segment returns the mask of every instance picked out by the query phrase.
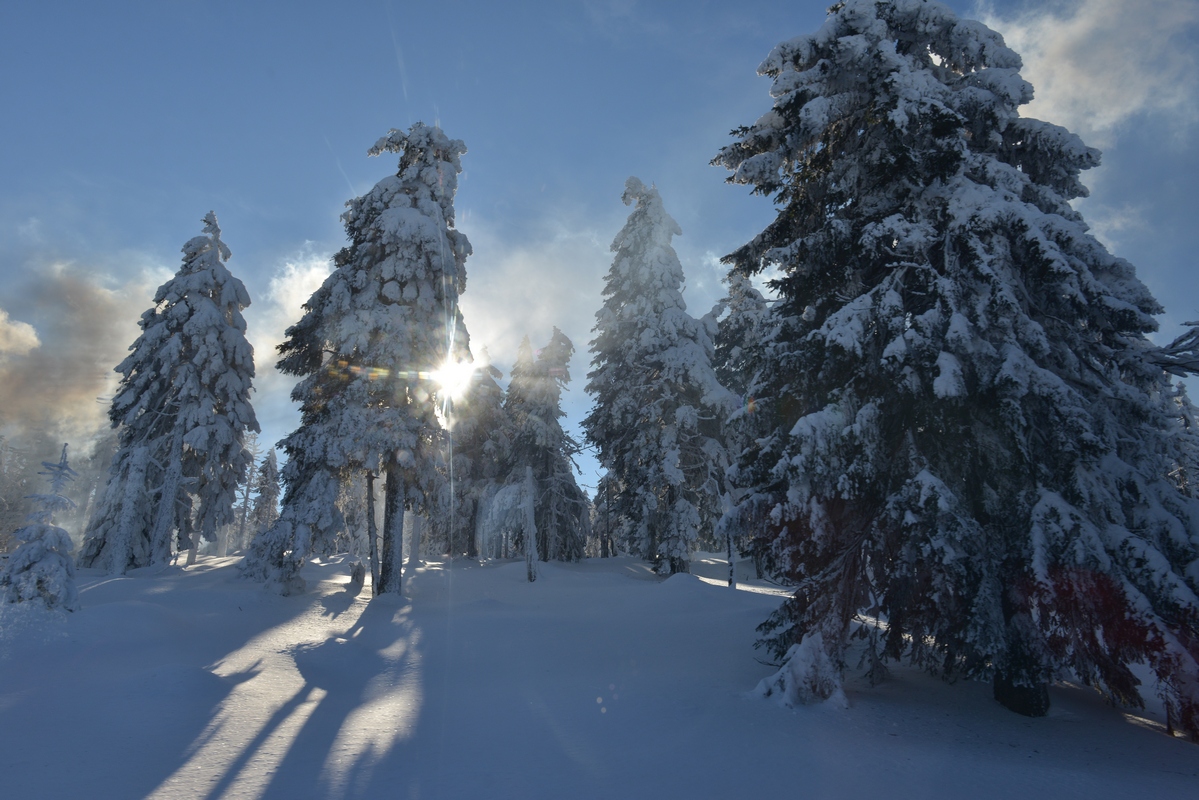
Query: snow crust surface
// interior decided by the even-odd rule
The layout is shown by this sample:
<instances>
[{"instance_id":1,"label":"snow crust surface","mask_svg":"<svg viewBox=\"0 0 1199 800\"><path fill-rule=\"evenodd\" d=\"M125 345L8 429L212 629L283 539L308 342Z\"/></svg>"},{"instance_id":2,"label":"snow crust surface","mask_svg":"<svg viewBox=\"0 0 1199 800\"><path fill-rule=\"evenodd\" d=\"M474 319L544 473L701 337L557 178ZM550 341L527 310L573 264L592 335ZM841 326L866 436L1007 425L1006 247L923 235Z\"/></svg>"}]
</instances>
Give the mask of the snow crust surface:
<instances>
[{"instance_id":1,"label":"snow crust surface","mask_svg":"<svg viewBox=\"0 0 1199 800\"><path fill-rule=\"evenodd\" d=\"M872 688L851 668L843 685L849 708L821 705L786 710L748 691L777 669L754 660L754 627L782 600L783 592L740 571L738 592L718 584L728 569L718 558L699 556L691 563L695 574L658 579L643 563L623 558L541 565L537 583L527 583L523 562L431 563L417 570L402 597L349 593L350 558L305 566L306 594L280 598L237 576L236 559L202 558L193 568L141 569L117 578L89 568L78 575L83 609L69 616L15 606L0 608L0 768L6 797L237 798L592 798L1053 796L1066 797L1192 796L1199 777L1199 747L1166 737L1157 722L1110 709L1091 691L1057 685L1049 717L1029 720L997 707L986 684L948 684L896 665L889 680Z\"/></svg>"}]
</instances>

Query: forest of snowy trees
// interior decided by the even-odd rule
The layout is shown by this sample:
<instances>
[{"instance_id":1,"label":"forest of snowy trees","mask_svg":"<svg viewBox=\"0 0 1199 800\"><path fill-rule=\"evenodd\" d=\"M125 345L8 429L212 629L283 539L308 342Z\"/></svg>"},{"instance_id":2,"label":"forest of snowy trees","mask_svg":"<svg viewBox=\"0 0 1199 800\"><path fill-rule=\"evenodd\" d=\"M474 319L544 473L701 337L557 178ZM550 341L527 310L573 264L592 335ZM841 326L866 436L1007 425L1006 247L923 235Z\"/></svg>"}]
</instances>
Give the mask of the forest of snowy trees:
<instances>
[{"instance_id":1,"label":"forest of snowy trees","mask_svg":"<svg viewBox=\"0 0 1199 800\"><path fill-rule=\"evenodd\" d=\"M466 146L433 125L390 131L368 151L399 164L342 213L347 243L278 348L277 370L292 377L300 424L277 445L259 441L251 396L256 365L242 312L251 303L212 212L141 320L108 412L111 430L79 475L59 442L34 455L0 440L0 550L9 553L0 578L6 601L75 609L74 566L117 574L208 554L243 554L242 574L285 596L306 591L301 569L312 558L350 552L369 564L374 594L403 594L406 533L409 558L525 559L534 580L538 562L624 555L647 560L662 577L686 571L697 549L743 558L794 592L758 630L779 670L760 689L797 704L837 696L847 668L884 680L889 663L910 662L948 680L964 677L992 683L995 700L1022 715L1045 715L1050 683L1068 674L1121 706L1141 706L1147 689L1162 699L1172 729L1199 740L1199 447L1195 412L1178 377L1199 372L1199 332L1158 348L1148 338L1162 309L1128 263L1106 251L1069 201L1087 195L1080 177L1100 156L1066 128L1019 115L1033 88L1020 77L1021 60L993 30L925 0L843 0L817 32L778 44L758 69L772 80L771 102L713 158L730 182L774 203L777 218L727 256L726 297L698 317L683 302L684 270L671 241L682 233L656 188L630 176L621 199L632 211L615 238L589 348L583 442L571 437L562 406L577 345L557 328L539 348L525 336L507 378L472 346L460 304L473 247L456 225L454 202ZM592 447L604 473L590 498L576 478L575 457ZM74 545L59 522L74 512L84 533ZM1144 688L1133 670L1143 664L1156 680ZM39 463L52 492L35 493Z\"/></svg>"}]
</instances>

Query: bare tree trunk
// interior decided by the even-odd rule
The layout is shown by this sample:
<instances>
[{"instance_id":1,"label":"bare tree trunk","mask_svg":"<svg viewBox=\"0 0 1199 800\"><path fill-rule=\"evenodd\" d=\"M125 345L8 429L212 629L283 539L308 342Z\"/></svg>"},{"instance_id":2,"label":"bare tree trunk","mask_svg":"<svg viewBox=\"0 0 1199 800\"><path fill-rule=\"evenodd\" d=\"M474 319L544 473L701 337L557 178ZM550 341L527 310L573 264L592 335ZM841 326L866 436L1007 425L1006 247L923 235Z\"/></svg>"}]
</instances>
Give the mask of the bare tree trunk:
<instances>
[{"instance_id":1,"label":"bare tree trunk","mask_svg":"<svg viewBox=\"0 0 1199 800\"><path fill-rule=\"evenodd\" d=\"M523 533L524 537L528 582L534 582L537 576L536 569L536 564L538 557L538 547L535 514L535 507L536 489L531 466L526 468L525 490L523 499L524 515Z\"/></svg>"},{"instance_id":2,"label":"bare tree trunk","mask_svg":"<svg viewBox=\"0 0 1199 800\"><path fill-rule=\"evenodd\" d=\"M196 562L198 551L200 532L192 529L191 518L191 510L190 505L180 515L180 530L183 532L190 544L188 555L186 562L186 566L193 566Z\"/></svg>"},{"instance_id":3,"label":"bare tree trunk","mask_svg":"<svg viewBox=\"0 0 1199 800\"><path fill-rule=\"evenodd\" d=\"M375 475L368 471L366 476L367 496L367 524L369 543L369 553L372 581L372 594L377 596L380 592L380 566L377 535L374 486Z\"/></svg>"},{"instance_id":4,"label":"bare tree trunk","mask_svg":"<svg viewBox=\"0 0 1199 800\"><path fill-rule=\"evenodd\" d=\"M410 511L405 513L406 525L409 532L409 553L406 566L406 575L411 578L417 567L423 564L420 556L424 519L415 512Z\"/></svg>"},{"instance_id":5,"label":"bare tree trunk","mask_svg":"<svg viewBox=\"0 0 1199 800\"><path fill-rule=\"evenodd\" d=\"M244 487L242 499L242 511L236 539L236 549L244 549L246 544L245 539L245 533L249 510L249 498L251 487L252 479L248 479ZM227 539L226 541L226 552L227 550ZM251 468L251 474L254 472ZM228 554L223 552L222 555Z\"/></svg>"},{"instance_id":6,"label":"bare tree trunk","mask_svg":"<svg viewBox=\"0 0 1199 800\"><path fill-rule=\"evenodd\" d=\"M736 588L736 562L735 558L732 532L731 527L726 531L727 549L729 571L728 584L730 588Z\"/></svg>"},{"instance_id":7,"label":"bare tree trunk","mask_svg":"<svg viewBox=\"0 0 1199 800\"><path fill-rule=\"evenodd\" d=\"M383 538L383 548L381 556L379 594L386 593L402 594L404 487L400 477L398 465L390 464L387 468L385 487Z\"/></svg>"}]
</instances>

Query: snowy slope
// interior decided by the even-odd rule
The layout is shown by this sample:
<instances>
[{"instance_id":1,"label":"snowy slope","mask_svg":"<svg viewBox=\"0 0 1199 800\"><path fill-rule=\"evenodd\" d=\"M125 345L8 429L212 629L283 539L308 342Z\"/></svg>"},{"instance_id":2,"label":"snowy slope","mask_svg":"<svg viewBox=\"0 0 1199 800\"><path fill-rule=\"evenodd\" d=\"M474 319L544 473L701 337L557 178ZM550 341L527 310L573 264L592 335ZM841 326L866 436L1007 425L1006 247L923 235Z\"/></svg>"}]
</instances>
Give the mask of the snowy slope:
<instances>
[{"instance_id":1,"label":"snowy slope","mask_svg":"<svg viewBox=\"0 0 1199 800\"><path fill-rule=\"evenodd\" d=\"M202 559L198 566L114 578L84 569L80 579L82 610L57 623L10 606L0 611L0 795L13 798L260 797L496 798L989 797L1064 797L1193 796L1199 783L1199 747L1165 737L1156 723L1111 709L1089 690L1057 686L1050 717L1026 720L993 704L987 685L948 685L907 669L894 669L891 681L873 688L848 679L849 710L821 707L786 710L745 693L772 670L754 660L754 628L781 599L767 590L735 591L687 574L660 581L637 562L621 559L543 566L537 583L524 582L523 563L428 565L413 578L407 599L347 594L348 566L338 561L306 566L309 594L280 599L237 577L234 559ZM724 565L699 558L693 566L717 578Z\"/></svg>"}]
</instances>

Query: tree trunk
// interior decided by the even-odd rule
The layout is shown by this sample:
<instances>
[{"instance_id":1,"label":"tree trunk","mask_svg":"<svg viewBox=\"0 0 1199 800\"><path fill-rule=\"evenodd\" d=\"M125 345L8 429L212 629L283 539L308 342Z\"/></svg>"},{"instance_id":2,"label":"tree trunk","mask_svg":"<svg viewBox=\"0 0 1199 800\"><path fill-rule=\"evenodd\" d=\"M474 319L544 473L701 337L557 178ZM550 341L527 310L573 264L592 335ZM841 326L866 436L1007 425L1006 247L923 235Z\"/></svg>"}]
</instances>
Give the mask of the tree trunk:
<instances>
[{"instance_id":1,"label":"tree trunk","mask_svg":"<svg viewBox=\"0 0 1199 800\"><path fill-rule=\"evenodd\" d=\"M372 582L372 594L377 595L380 591L380 569L376 522L374 485L375 475L368 471L366 476L367 496L367 524L369 544L369 553Z\"/></svg>"},{"instance_id":2,"label":"tree trunk","mask_svg":"<svg viewBox=\"0 0 1199 800\"><path fill-rule=\"evenodd\" d=\"M179 450L173 443L172 452L162 482L157 511L151 534L151 563L155 565L167 565L171 558L171 539L172 533L178 522L178 489L181 476L181 462Z\"/></svg>"},{"instance_id":3,"label":"tree trunk","mask_svg":"<svg viewBox=\"0 0 1199 800\"><path fill-rule=\"evenodd\" d=\"M534 582L537 576L536 569L536 564L538 556L538 547L535 514L535 495L536 489L531 466L526 468L525 490L523 500L524 511L523 530L526 554L527 576L529 582Z\"/></svg>"},{"instance_id":4,"label":"tree trunk","mask_svg":"<svg viewBox=\"0 0 1199 800\"><path fill-rule=\"evenodd\" d=\"M411 578L417 567L423 563L420 556L424 518L412 511L405 513L409 535L410 548L406 566L407 576Z\"/></svg>"},{"instance_id":5,"label":"tree trunk","mask_svg":"<svg viewBox=\"0 0 1199 800\"><path fill-rule=\"evenodd\" d=\"M145 490L145 477L149 456L149 448L143 445L136 448L132 451L125 477L124 493L121 506L121 513L116 527L108 571L112 574L124 574L129 566L133 537L141 532L134 530L136 520L140 517L140 504L145 501L142 496Z\"/></svg>"},{"instance_id":6,"label":"tree trunk","mask_svg":"<svg viewBox=\"0 0 1199 800\"><path fill-rule=\"evenodd\" d=\"M192 566L196 563L200 536L200 532L192 529L191 520L191 509L187 508L184 514L180 514L180 528L190 545L186 562L186 566Z\"/></svg>"},{"instance_id":7,"label":"tree trunk","mask_svg":"<svg viewBox=\"0 0 1199 800\"><path fill-rule=\"evenodd\" d=\"M1030 686L1017 686L1009 675L997 672L994 678L993 687L993 698L1006 708L1016 713L1030 717L1046 716L1050 706L1047 683L1040 683Z\"/></svg>"},{"instance_id":8,"label":"tree trunk","mask_svg":"<svg viewBox=\"0 0 1199 800\"><path fill-rule=\"evenodd\" d=\"M726 530L727 552L729 572L728 584L730 588L736 588L736 564L733 541L733 535L731 526Z\"/></svg>"},{"instance_id":9,"label":"tree trunk","mask_svg":"<svg viewBox=\"0 0 1199 800\"><path fill-rule=\"evenodd\" d=\"M604 528L601 537L601 558L610 558L610 500L609 481L605 476L604 487Z\"/></svg>"},{"instance_id":10,"label":"tree trunk","mask_svg":"<svg viewBox=\"0 0 1199 800\"><path fill-rule=\"evenodd\" d=\"M244 549L246 544L245 539L245 533L249 509L249 498L253 476L253 469L251 466L250 475L245 485L242 498L242 512L239 524L236 540L236 550ZM221 554L227 555L227 539L226 542L226 551Z\"/></svg>"},{"instance_id":11,"label":"tree trunk","mask_svg":"<svg viewBox=\"0 0 1199 800\"><path fill-rule=\"evenodd\" d=\"M477 529L476 521L479 515L479 510L481 503L478 497L474 497L467 501L472 503L471 525L466 533L466 548L465 555L472 560L478 557L478 549L476 533Z\"/></svg>"},{"instance_id":12,"label":"tree trunk","mask_svg":"<svg viewBox=\"0 0 1199 800\"><path fill-rule=\"evenodd\" d=\"M398 465L388 464L385 482L385 504L383 534L383 551L381 555L379 594L386 593L402 594L404 489Z\"/></svg>"}]
</instances>

